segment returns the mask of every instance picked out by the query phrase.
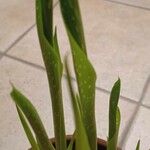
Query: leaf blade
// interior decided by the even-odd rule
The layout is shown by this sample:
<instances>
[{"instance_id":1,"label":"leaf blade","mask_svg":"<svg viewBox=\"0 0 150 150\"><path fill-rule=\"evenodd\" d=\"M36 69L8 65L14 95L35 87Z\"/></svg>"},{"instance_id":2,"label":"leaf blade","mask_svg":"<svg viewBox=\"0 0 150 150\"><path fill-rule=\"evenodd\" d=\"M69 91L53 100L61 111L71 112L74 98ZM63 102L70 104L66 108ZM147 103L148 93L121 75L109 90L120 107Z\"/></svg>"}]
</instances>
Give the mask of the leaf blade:
<instances>
[{"instance_id":1,"label":"leaf blade","mask_svg":"<svg viewBox=\"0 0 150 150\"><path fill-rule=\"evenodd\" d=\"M81 16L80 11L78 0L60 0L61 13L62 13L63 18L67 31L71 32L70 33L78 44L84 53L86 54L86 47L84 33L83 29L82 20Z\"/></svg>"},{"instance_id":2,"label":"leaf blade","mask_svg":"<svg viewBox=\"0 0 150 150\"><path fill-rule=\"evenodd\" d=\"M43 15L42 17L43 11L42 4L42 0L36 0L36 18L38 35L41 48L42 54L46 69L49 85L51 95L52 107L53 112L54 128L55 135L56 141L56 147L58 150L62 150L66 149L66 142L64 118L63 106L62 97L61 81L62 75L62 69L63 71L61 59L59 53L59 48L58 46L56 32L55 33L54 37L52 37L52 42L50 42L45 33L45 24L46 24L43 20ZM46 0L47 2L51 0ZM53 6L51 5L50 5L51 7ZM46 15L45 18L47 18ZM52 13L51 16L52 18Z\"/></svg>"},{"instance_id":3,"label":"leaf blade","mask_svg":"<svg viewBox=\"0 0 150 150\"><path fill-rule=\"evenodd\" d=\"M39 144L40 144L39 146L41 150L54 150L54 149L51 143L49 142L47 133L46 132L41 120L36 110L29 100L23 95L15 88L13 86L13 89L11 93L11 96L14 101L16 104L22 111L28 120L35 134Z\"/></svg>"},{"instance_id":4,"label":"leaf blade","mask_svg":"<svg viewBox=\"0 0 150 150\"><path fill-rule=\"evenodd\" d=\"M117 148L118 136L120 124L120 119L121 117L119 108L117 108L116 117L117 115L116 119L117 117L116 121L117 119L116 124L116 130L112 138L110 139L108 139L108 143L107 148L109 150L116 150Z\"/></svg>"},{"instance_id":5,"label":"leaf blade","mask_svg":"<svg viewBox=\"0 0 150 150\"><path fill-rule=\"evenodd\" d=\"M86 56L78 45L70 33L69 35L70 41L71 43L73 60L74 64L74 68L77 80L78 86L79 95L80 95L81 104L83 111L83 121L86 131L90 145L91 149L95 149L94 150L97 148L97 139L96 130L95 111L95 91L96 75L95 71L92 65Z\"/></svg>"},{"instance_id":6,"label":"leaf blade","mask_svg":"<svg viewBox=\"0 0 150 150\"><path fill-rule=\"evenodd\" d=\"M139 140L136 147L136 150L140 150L140 140Z\"/></svg>"},{"instance_id":7,"label":"leaf blade","mask_svg":"<svg viewBox=\"0 0 150 150\"><path fill-rule=\"evenodd\" d=\"M119 98L120 94L120 89L121 83L119 78L115 83L112 89L110 97L109 112L109 126L108 141L107 150L112 150L117 149L118 134L119 130L121 117L119 108L118 107Z\"/></svg>"},{"instance_id":8,"label":"leaf blade","mask_svg":"<svg viewBox=\"0 0 150 150\"><path fill-rule=\"evenodd\" d=\"M46 38L51 45L53 45L53 0L39 0L39 1L41 5L42 23L43 21L43 32Z\"/></svg>"},{"instance_id":9,"label":"leaf blade","mask_svg":"<svg viewBox=\"0 0 150 150\"><path fill-rule=\"evenodd\" d=\"M16 108L21 122L27 137L30 143L33 150L39 150L39 148L35 139L33 135L31 129L30 131L30 127L29 127L27 122L26 122L25 118L22 113L18 106L16 104Z\"/></svg>"},{"instance_id":10,"label":"leaf blade","mask_svg":"<svg viewBox=\"0 0 150 150\"><path fill-rule=\"evenodd\" d=\"M72 100L72 104L74 112L75 119L76 129L76 141L75 139L76 145L76 150L84 150L82 149L90 150L90 147L88 139L84 125L82 118L82 112L81 114L80 104L78 102L78 100L77 100L75 95L74 92L72 84L71 79L69 68L67 62L67 60L65 60L65 66L67 74L67 78L69 90L70 92L70 96Z\"/></svg>"}]
</instances>

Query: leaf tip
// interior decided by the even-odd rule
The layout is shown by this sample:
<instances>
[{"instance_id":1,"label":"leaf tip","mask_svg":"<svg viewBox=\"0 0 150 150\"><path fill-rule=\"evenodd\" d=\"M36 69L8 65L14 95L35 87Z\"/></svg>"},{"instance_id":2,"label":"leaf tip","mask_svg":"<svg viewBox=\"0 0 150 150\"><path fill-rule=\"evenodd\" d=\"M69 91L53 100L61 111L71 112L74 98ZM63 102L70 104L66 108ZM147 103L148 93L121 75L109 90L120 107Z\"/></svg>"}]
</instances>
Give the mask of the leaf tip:
<instances>
[{"instance_id":1,"label":"leaf tip","mask_svg":"<svg viewBox=\"0 0 150 150\"><path fill-rule=\"evenodd\" d=\"M119 79L115 82L114 87L118 87L120 90L121 85L121 81L120 77L117 78Z\"/></svg>"},{"instance_id":2,"label":"leaf tip","mask_svg":"<svg viewBox=\"0 0 150 150\"><path fill-rule=\"evenodd\" d=\"M12 89L10 93L11 97L12 96L16 88L15 88L14 84L10 81L9 80L10 86L11 84Z\"/></svg>"},{"instance_id":3,"label":"leaf tip","mask_svg":"<svg viewBox=\"0 0 150 150\"><path fill-rule=\"evenodd\" d=\"M117 81L120 85L121 84L121 80L119 76Z\"/></svg>"}]
</instances>

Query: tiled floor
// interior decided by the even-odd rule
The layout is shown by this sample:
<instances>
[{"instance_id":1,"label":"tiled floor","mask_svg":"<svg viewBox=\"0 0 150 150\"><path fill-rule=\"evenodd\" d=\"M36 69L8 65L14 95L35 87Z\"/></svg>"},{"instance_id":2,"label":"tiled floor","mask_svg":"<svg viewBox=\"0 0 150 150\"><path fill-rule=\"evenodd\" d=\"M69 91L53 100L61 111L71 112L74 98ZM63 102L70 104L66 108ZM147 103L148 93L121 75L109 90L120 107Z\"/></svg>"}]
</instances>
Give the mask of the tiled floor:
<instances>
[{"instance_id":1,"label":"tiled floor","mask_svg":"<svg viewBox=\"0 0 150 150\"><path fill-rule=\"evenodd\" d=\"M139 137L141 140L141 150L145 150L150 148L150 116L149 118L150 110L150 40L150 1L146 0L126 0L80 0L81 8L82 12L89 57L95 67L97 74L96 107L96 115L98 132L98 136L106 139L107 135L108 111L108 101L111 87L116 79L120 76L122 83L122 89L120 101L120 105L122 117L119 145L125 150L134 150ZM0 72L0 150L12 150L18 150L27 149L29 146L19 121L14 105L11 100L9 94L11 90L9 81L13 82L18 87L29 97L38 109L48 131L50 136L53 136L53 126L51 118L51 110L49 102L49 97L47 81L44 67L41 55L35 26L34 11L34 1L29 2L25 1L13 0L13 2L7 1L0 2ZM64 56L69 49L66 35L59 9L58 4L54 7L54 21L57 26L62 57ZM65 108L67 133L72 133L74 128L73 123L70 103L66 89L65 76L63 76L64 104Z\"/></svg>"}]
</instances>

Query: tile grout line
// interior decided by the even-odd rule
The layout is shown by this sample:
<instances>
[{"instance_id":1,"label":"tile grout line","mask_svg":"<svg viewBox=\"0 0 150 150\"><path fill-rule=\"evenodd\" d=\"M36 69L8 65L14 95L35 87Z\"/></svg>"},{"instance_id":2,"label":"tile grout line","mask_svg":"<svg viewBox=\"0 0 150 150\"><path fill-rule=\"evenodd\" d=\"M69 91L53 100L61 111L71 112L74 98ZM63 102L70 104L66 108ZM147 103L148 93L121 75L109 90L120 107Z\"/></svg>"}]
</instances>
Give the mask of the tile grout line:
<instances>
[{"instance_id":1,"label":"tile grout line","mask_svg":"<svg viewBox=\"0 0 150 150\"><path fill-rule=\"evenodd\" d=\"M102 0L105 1L117 4L131 7L141 9L146 11L150 11L150 8L146 7L144 7L136 5L126 3L113 0Z\"/></svg>"},{"instance_id":2,"label":"tile grout line","mask_svg":"<svg viewBox=\"0 0 150 150\"><path fill-rule=\"evenodd\" d=\"M4 51L5 52L0 52L1 53L0 57L0 61L3 57L3 55L4 57L6 53L7 54L19 41L23 39L22 38L26 35L35 27L36 23L33 24L25 31L20 35L19 35L17 39L10 44ZM56 7L59 2L58 0L54 5L53 8L54 9Z\"/></svg>"},{"instance_id":3,"label":"tile grout line","mask_svg":"<svg viewBox=\"0 0 150 150\"><path fill-rule=\"evenodd\" d=\"M121 147L124 147L127 141L127 139L129 135L131 129L136 119L139 112L141 106L143 106L142 102L143 102L145 95L147 92L149 86L150 80L150 74L145 82L145 84L143 88L141 96L139 102L138 102L134 112L130 120L129 121L128 125L127 126L123 132L123 134L121 135L123 135L121 140L119 144Z\"/></svg>"},{"instance_id":4,"label":"tile grout line","mask_svg":"<svg viewBox=\"0 0 150 150\"><path fill-rule=\"evenodd\" d=\"M135 111L134 112L132 116L129 121L128 125L127 126L124 130L122 134L121 141L119 142L119 146L122 147L124 147L130 132L135 121L141 106L149 110L150 110L150 106L148 106L142 103L143 100L147 91L149 83L150 83L150 76L149 76L146 81L145 84L144 89L143 87L142 93L140 99L140 101L138 102L133 99L131 99L121 95L120 98L122 98L122 100L123 100L136 105ZM43 71L46 71L44 67L37 64L32 63L15 57L8 54L4 54L6 55L4 56L14 60L19 61L19 62L30 66ZM107 90L96 86L96 90L97 90L104 93L108 95L110 95L111 92ZM71 77L72 81L75 82L76 82L76 79L73 77ZM63 73L63 77L66 78L67 78L66 74Z\"/></svg>"},{"instance_id":5,"label":"tile grout line","mask_svg":"<svg viewBox=\"0 0 150 150\"><path fill-rule=\"evenodd\" d=\"M139 102L137 102L132 99L122 96L119 97L131 103L137 104L136 108L130 120L128 125L124 131L123 134L122 139L120 143L121 147L123 147L127 140L128 135L133 124L134 123L140 108L142 106L148 109L150 109L150 106L149 106L142 104L142 102L144 98L147 88L147 86L150 81L150 76L146 81L146 83L143 89L143 91L140 98ZM23 37L35 27L35 23L33 24L31 25L33 26L31 26L22 34L7 48L6 49L4 53L0 52L1 53L0 60L1 60L3 56L5 56L9 58L13 59L28 65L38 69L44 70L45 72L45 68L39 65L26 61L23 60L12 56L7 54L11 48L17 44ZM150 8L148 8L137 6L132 5L120 2L117 2L113 0L105 0L103 1L107 1L123 5L137 8L145 10L150 11ZM97 90L103 92L107 94L111 94L109 93L111 92L105 89L99 88L101 87L96 87ZM55 8L59 2L60 1L57 1L54 6L53 8ZM75 78L72 77L72 80L76 82ZM65 77L66 79L66 75L62 75Z\"/></svg>"},{"instance_id":6,"label":"tile grout line","mask_svg":"<svg viewBox=\"0 0 150 150\"><path fill-rule=\"evenodd\" d=\"M12 56L8 54L4 54L5 57L12 59L16 61L20 61L19 62L30 66L40 70L45 71L45 68L43 66L33 63L29 62L25 60L23 60L14 56ZM121 95L120 98L124 99L123 100L133 104L138 104L138 102L133 99L129 98L126 97ZM100 91L106 94L110 94L110 91L97 86L96 85L96 90ZM142 104L140 105L147 109L150 109L150 106L144 105L146 104ZM76 82L76 79L72 77L72 81ZM66 79L66 74L64 74L63 75ZM0 53L1 55L1 51Z\"/></svg>"},{"instance_id":7,"label":"tile grout line","mask_svg":"<svg viewBox=\"0 0 150 150\"><path fill-rule=\"evenodd\" d=\"M0 60L1 60L3 56L11 50L22 38L35 27L35 24L33 24L24 32L13 42L11 43L13 44L9 44L11 45L7 48L5 50L2 54L1 52Z\"/></svg>"}]
</instances>

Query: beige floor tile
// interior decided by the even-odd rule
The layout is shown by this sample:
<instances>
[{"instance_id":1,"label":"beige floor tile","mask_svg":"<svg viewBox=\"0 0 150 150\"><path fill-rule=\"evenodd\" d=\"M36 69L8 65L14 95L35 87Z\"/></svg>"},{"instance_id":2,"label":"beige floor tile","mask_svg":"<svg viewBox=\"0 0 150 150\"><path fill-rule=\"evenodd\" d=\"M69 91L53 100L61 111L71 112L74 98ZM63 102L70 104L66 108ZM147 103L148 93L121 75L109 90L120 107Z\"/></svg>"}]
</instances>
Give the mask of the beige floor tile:
<instances>
[{"instance_id":1,"label":"beige floor tile","mask_svg":"<svg viewBox=\"0 0 150 150\"><path fill-rule=\"evenodd\" d=\"M139 149L144 150L145 150L150 148L150 135L149 137L150 129L150 122L149 118L150 114L150 110L148 109L146 109L142 107L141 108L139 112L135 122L132 128L129 136L125 147L124 149L127 150L135 150L135 148L136 144L139 139L141 140L141 148Z\"/></svg>"},{"instance_id":2,"label":"beige floor tile","mask_svg":"<svg viewBox=\"0 0 150 150\"><path fill-rule=\"evenodd\" d=\"M149 73L150 67L149 62L150 52L149 50L150 44L148 39L150 38L150 31L149 27L150 23L149 19L150 15L149 11L144 11L140 9L129 7L122 5L116 5L116 4L101 0L97 1L96 0L90 1L81 0L81 8L83 16L83 20L85 27L85 32L87 43L88 51L90 59L95 67L98 76L97 81L97 86L106 89L110 90L111 86L118 77L119 76L122 81L122 95L138 101L140 97L146 79ZM12 50L9 54L35 63L42 64L40 51L38 47L36 32L32 31L15 47ZM54 21L57 26L58 32L59 41L62 55L64 55L69 49L67 38L64 27L63 22L60 16L60 12L58 6L54 13ZM32 40L32 42L29 41Z\"/></svg>"},{"instance_id":3,"label":"beige floor tile","mask_svg":"<svg viewBox=\"0 0 150 150\"><path fill-rule=\"evenodd\" d=\"M32 63L37 64L41 66L45 66L44 65L42 58L41 52L38 39L37 34L37 32L36 27L34 27L20 42L16 44L16 46L12 48L12 49L8 54L15 57L19 58L23 60L25 60Z\"/></svg>"},{"instance_id":4,"label":"beige floor tile","mask_svg":"<svg viewBox=\"0 0 150 150\"><path fill-rule=\"evenodd\" d=\"M41 117L45 124L45 126L50 136L53 136L53 129L51 109L51 103L50 105L48 86L45 72L40 70L38 70L20 63L17 63L19 62L6 58L1 59L0 68L0 121L0 129L1 127L0 134L0 149L3 150L10 150L13 146L13 150L27 149L29 146L28 142L24 134L24 132L19 121L16 110L15 111L15 106L11 99L9 95L11 88L9 81L10 81L17 87L26 95L30 98L32 102L36 107L38 110ZM64 96L65 113L67 117L66 118L66 124L67 132L68 134L73 132L73 120L72 122L70 118L72 118L71 108L68 101L68 94L66 93L66 87L64 83L63 84L63 89L65 89L63 92Z\"/></svg>"},{"instance_id":5,"label":"beige floor tile","mask_svg":"<svg viewBox=\"0 0 150 150\"><path fill-rule=\"evenodd\" d=\"M26 0L28 1L20 0L10 0L6 1L1 1L0 4L0 14L1 12L0 21L0 51L4 51L20 36L32 26L35 22L35 1L33 0ZM56 4L57 0L54 0L54 5Z\"/></svg>"},{"instance_id":6,"label":"beige floor tile","mask_svg":"<svg viewBox=\"0 0 150 150\"><path fill-rule=\"evenodd\" d=\"M0 1L0 14L1 12L0 19L0 51L3 51L9 47L20 35L24 32L33 24L35 19L34 18L34 0L26 0L28 1L20 0L9 0L7 1Z\"/></svg>"},{"instance_id":7,"label":"beige floor tile","mask_svg":"<svg viewBox=\"0 0 150 150\"><path fill-rule=\"evenodd\" d=\"M8 52L8 55L30 62L34 64L36 64L40 66L44 67L44 65L41 52L40 48L37 34L37 30L35 26L24 38L11 49L12 50ZM65 56L66 51L61 51L62 57L62 61L63 59L64 54Z\"/></svg>"},{"instance_id":8,"label":"beige floor tile","mask_svg":"<svg viewBox=\"0 0 150 150\"><path fill-rule=\"evenodd\" d=\"M143 104L144 104L148 106L150 106L150 85L147 90L147 93L145 95L145 99L144 97Z\"/></svg>"},{"instance_id":9,"label":"beige floor tile","mask_svg":"<svg viewBox=\"0 0 150 150\"><path fill-rule=\"evenodd\" d=\"M143 100L143 104L148 105L146 106L150 106L150 75L147 81L145 88L146 86L146 88L144 92Z\"/></svg>"},{"instance_id":10,"label":"beige floor tile","mask_svg":"<svg viewBox=\"0 0 150 150\"><path fill-rule=\"evenodd\" d=\"M110 90L112 85L118 76L120 76L122 83L122 95L134 99L138 101L140 97L142 90L150 70L150 65L149 61L150 53L149 48L150 46L149 41L150 35L150 31L149 27L150 23L149 19L150 15L149 11L145 11L134 8L121 5L117 5L112 3L101 0L96 2L96 0L85 2L85 0L81 0L81 8L83 16L83 20L85 28L85 33L86 37L89 56L96 70L98 78L97 79L97 86ZM56 13L55 21L58 26L58 30L60 42L61 51L68 50L67 42L65 38L66 36L63 25L61 25L62 20L59 16L59 9Z\"/></svg>"},{"instance_id":11,"label":"beige floor tile","mask_svg":"<svg viewBox=\"0 0 150 150\"><path fill-rule=\"evenodd\" d=\"M139 6L140 7L150 8L150 1L147 0L142 0L142 1L141 0L112 0L112 1L115 1L115 2L121 2L126 4L133 5L133 6ZM109 1L109 0L108 0ZM111 1L111 0L110 0Z\"/></svg>"},{"instance_id":12,"label":"beige floor tile","mask_svg":"<svg viewBox=\"0 0 150 150\"><path fill-rule=\"evenodd\" d=\"M10 52L7 53L14 57L30 62L38 65L44 66L44 64L42 58L41 52L38 39L37 35L37 31L36 26L35 27L34 26L32 30L31 28L31 31L26 34L27 35L23 37L20 42L19 42L12 48ZM54 5L56 5L58 1L56 0L54 0ZM31 19L31 16L30 17Z\"/></svg>"},{"instance_id":13,"label":"beige floor tile","mask_svg":"<svg viewBox=\"0 0 150 150\"><path fill-rule=\"evenodd\" d=\"M11 88L9 81L13 82L24 94L28 96L39 111L40 116L41 116L49 135L53 136L53 127L51 118L52 118L50 105L49 102L49 97L48 86L45 72L31 67L18 62L7 58L2 58L0 65L0 73L1 71L0 78L0 115L1 113L0 122L1 122L0 127L3 130L0 130L0 150L9 150L13 146L14 150L27 149L29 146L28 141L27 141L21 126L19 122L15 107L9 95ZM108 102L109 96L97 90L96 95L96 114L97 120L98 136L102 138L106 139L107 135L108 117L107 112L108 114ZM74 127L72 118L72 114L70 102L68 95L65 79L63 81L63 93L64 99L65 113L67 133L69 134L73 132ZM121 128L120 137L128 122L136 106L120 99L120 105L122 116L122 123ZM124 106L128 106L127 108Z\"/></svg>"}]
</instances>

